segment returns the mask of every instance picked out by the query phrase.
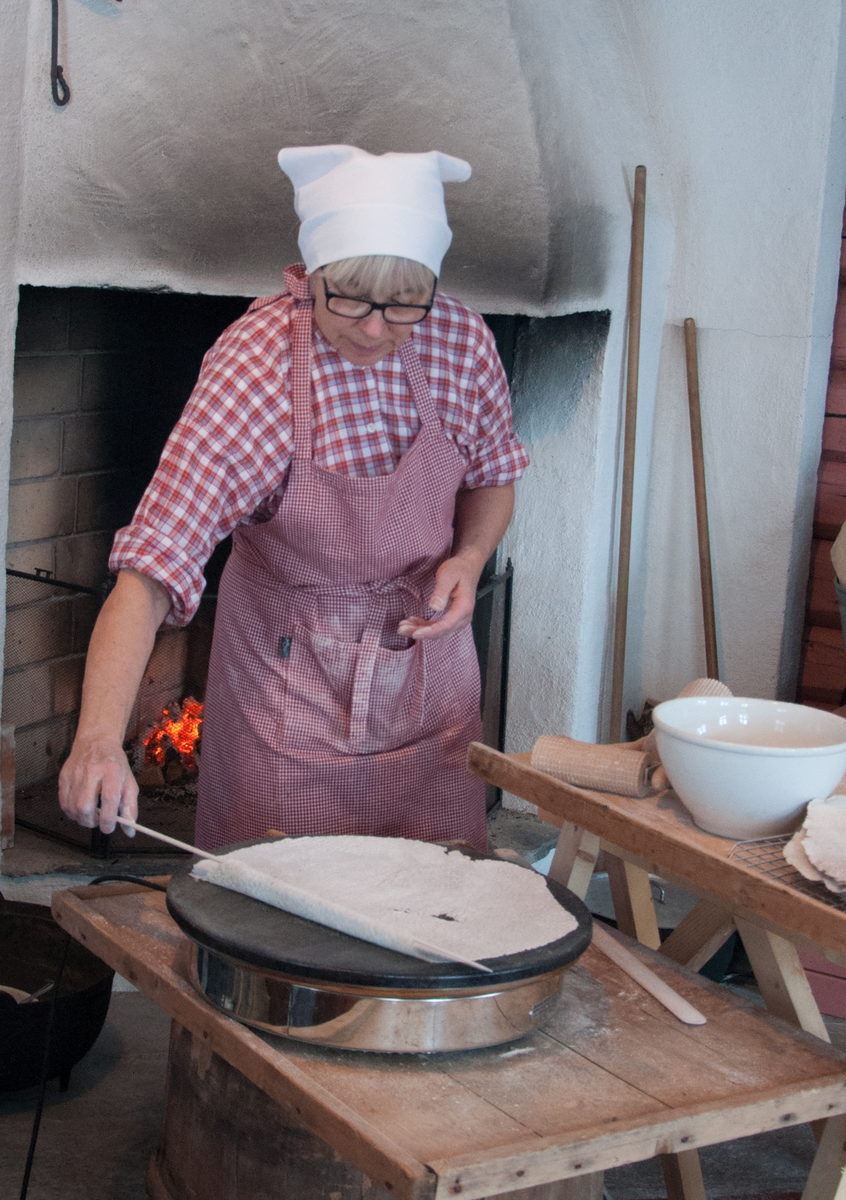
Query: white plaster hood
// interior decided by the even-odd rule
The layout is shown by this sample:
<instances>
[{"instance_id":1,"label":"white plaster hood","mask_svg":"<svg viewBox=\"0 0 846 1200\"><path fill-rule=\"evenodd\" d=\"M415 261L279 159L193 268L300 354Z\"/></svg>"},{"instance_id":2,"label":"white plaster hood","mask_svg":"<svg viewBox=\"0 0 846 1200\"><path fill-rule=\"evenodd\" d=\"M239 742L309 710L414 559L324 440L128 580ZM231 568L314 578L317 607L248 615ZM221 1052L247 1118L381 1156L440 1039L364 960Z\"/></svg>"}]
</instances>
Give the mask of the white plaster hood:
<instances>
[{"instance_id":1,"label":"white plaster hood","mask_svg":"<svg viewBox=\"0 0 846 1200\"><path fill-rule=\"evenodd\" d=\"M609 273L620 267L616 247L630 220L626 181L640 159L655 161L652 133L624 22L614 4L431 0L421 5L385 0L234 1L225 5L202 0L62 0L62 62L72 89L71 103L59 111L49 97L49 4L32 6L24 149L26 172L19 264L22 279L37 284L111 284L253 294L275 290L283 266L297 256L290 186L275 164L276 150L285 144L349 141L373 152L437 148L467 158L474 168L471 182L446 189L455 239L445 267L445 281L488 310L559 313L609 306Z\"/></svg>"}]
</instances>

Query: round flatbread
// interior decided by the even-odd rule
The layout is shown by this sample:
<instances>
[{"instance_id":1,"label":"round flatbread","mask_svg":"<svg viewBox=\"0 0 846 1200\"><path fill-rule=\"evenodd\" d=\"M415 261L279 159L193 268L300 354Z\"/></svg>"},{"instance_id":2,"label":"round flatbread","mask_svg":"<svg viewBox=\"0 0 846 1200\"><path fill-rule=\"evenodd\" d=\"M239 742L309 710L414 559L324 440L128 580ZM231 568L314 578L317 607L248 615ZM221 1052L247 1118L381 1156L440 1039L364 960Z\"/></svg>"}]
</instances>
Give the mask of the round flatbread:
<instances>
[{"instance_id":1,"label":"round flatbread","mask_svg":"<svg viewBox=\"0 0 846 1200\"><path fill-rule=\"evenodd\" d=\"M420 939L466 959L486 959L515 954L556 941L575 929L578 921L553 898L542 875L505 861L485 858L475 859L435 844L410 840L349 835L291 838L240 849L195 864L192 875L249 895L280 908L383 945L390 944L371 935L373 930L394 932L397 939ZM359 923L358 928L332 921L332 913L351 914Z\"/></svg>"},{"instance_id":2,"label":"round flatbread","mask_svg":"<svg viewBox=\"0 0 846 1200\"><path fill-rule=\"evenodd\" d=\"M783 855L787 862L806 878L814 882L824 882L824 877L813 865L808 858L803 845L805 833L804 828L800 828L783 848Z\"/></svg>"},{"instance_id":3,"label":"round flatbread","mask_svg":"<svg viewBox=\"0 0 846 1200\"><path fill-rule=\"evenodd\" d=\"M793 848L793 865L808 878L814 878L799 866L801 851L810 866L816 870L825 886L832 892L839 893L846 891L846 796L834 795L828 798L812 800L808 805L805 820L799 832L802 836L801 842ZM787 846L793 845L796 840L795 836ZM785 846L785 857L792 861L788 856Z\"/></svg>"}]
</instances>

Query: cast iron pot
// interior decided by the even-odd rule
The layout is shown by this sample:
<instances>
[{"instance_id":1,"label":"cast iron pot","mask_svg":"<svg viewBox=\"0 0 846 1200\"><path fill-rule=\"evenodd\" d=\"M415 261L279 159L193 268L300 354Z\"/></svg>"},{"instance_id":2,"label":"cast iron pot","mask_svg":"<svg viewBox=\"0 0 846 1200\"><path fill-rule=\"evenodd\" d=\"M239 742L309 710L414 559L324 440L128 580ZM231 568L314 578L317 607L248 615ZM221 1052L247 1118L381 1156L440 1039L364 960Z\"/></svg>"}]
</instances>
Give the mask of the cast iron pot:
<instances>
[{"instance_id":1,"label":"cast iron pot","mask_svg":"<svg viewBox=\"0 0 846 1200\"><path fill-rule=\"evenodd\" d=\"M59 1077L62 1090L67 1088L71 1070L93 1046L104 1024L109 1007L114 971L79 943L71 939L56 1004L48 1066L48 1079ZM0 983L32 993L56 978L66 935L54 920L49 907L3 900L0 894ZM0 993L0 1092L18 1091L39 1084L46 1041L51 992L40 999L23 1005Z\"/></svg>"}]
</instances>

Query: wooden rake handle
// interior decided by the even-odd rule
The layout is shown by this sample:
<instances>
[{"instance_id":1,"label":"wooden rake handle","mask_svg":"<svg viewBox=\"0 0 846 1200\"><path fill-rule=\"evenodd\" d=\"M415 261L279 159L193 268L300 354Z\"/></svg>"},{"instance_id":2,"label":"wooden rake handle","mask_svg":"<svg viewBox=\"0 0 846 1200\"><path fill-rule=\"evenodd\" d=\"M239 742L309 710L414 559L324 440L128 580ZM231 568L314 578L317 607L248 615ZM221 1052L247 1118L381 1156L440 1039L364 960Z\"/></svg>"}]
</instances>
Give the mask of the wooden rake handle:
<instances>
[{"instance_id":1,"label":"wooden rake handle","mask_svg":"<svg viewBox=\"0 0 846 1200\"><path fill-rule=\"evenodd\" d=\"M714 594L709 528L701 415L696 323L692 317L684 320L684 332L688 394L700 570L707 676L713 679L719 679L719 673Z\"/></svg>"}]
</instances>

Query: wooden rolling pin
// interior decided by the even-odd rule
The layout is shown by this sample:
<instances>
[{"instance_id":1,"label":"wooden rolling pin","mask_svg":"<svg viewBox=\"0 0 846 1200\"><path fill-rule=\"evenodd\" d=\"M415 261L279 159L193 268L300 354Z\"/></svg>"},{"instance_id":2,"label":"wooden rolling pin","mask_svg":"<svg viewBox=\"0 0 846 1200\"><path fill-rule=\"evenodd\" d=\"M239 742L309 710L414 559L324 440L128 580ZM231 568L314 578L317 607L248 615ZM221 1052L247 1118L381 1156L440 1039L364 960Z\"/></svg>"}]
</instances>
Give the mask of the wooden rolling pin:
<instances>
[{"instance_id":1,"label":"wooden rolling pin","mask_svg":"<svg viewBox=\"0 0 846 1200\"><path fill-rule=\"evenodd\" d=\"M669 782L662 766L656 766L656 759L630 744L600 745L580 741L561 735L543 735L536 740L531 754L531 766L563 781L580 787L638 798L646 797L666 788Z\"/></svg>"},{"instance_id":2,"label":"wooden rolling pin","mask_svg":"<svg viewBox=\"0 0 846 1200\"><path fill-rule=\"evenodd\" d=\"M683 698L697 696L732 696L730 689L718 680L709 678L699 678L686 685L679 693L678 698ZM642 750L658 761L657 746L654 729L639 742Z\"/></svg>"}]
</instances>

